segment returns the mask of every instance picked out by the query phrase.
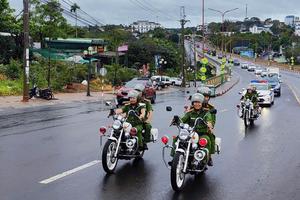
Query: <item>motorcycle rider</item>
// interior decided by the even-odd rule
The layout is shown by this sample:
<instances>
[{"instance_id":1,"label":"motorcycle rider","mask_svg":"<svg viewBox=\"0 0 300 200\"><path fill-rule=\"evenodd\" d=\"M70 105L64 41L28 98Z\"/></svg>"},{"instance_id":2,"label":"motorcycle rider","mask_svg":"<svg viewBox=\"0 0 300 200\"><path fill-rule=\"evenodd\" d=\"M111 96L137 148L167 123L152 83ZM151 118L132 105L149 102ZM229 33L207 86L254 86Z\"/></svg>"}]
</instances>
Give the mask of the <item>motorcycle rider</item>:
<instances>
[{"instance_id":1,"label":"motorcycle rider","mask_svg":"<svg viewBox=\"0 0 300 200\"><path fill-rule=\"evenodd\" d=\"M245 95L242 96L240 100L243 100L250 99L253 104L254 109L255 111L254 115L256 116L260 113L260 109L258 103L257 104L258 100L258 92L257 94L255 86L248 85L247 90L245 94Z\"/></svg>"},{"instance_id":2,"label":"motorcycle rider","mask_svg":"<svg viewBox=\"0 0 300 200\"><path fill-rule=\"evenodd\" d=\"M153 114L153 108L151 104L151 101L145 98L145 94L144 92L145 86L141 84L137 84L134 88L135 90L139 92L140 96L141 102L145 104L146 111L146 115L144 124L143 124L145 129L145 133L144 137L145 139L145 143L146 143L150 142L151 138L150 139L151 133L151 127L152 129L151 122Z\"/></svg>"},{"instance_id":3,"label":"motorcycle rider","mask_svg":"<svg viewBox=\"0 0 300 200\"><path fill-rule=\"evenodd\" d=\"M129 103L124 105L122 108L118 109L116 109L115 113L118 114L124 114L128 115L128 113L131 110L135 111L137 115L138 116L135 116L129 115L127 119L127 122L131 123L131 125L137 129L138 142L140 150L145 148L143 141L142 130L143 132L143 123L145 120L146 112L146 108L145 104L140 102L140 98L139 94L140 93L135 90L131 90L128 94L129 99Z\"/></svg>"},{"instance_id":4,"label":"motorcycle rider","mask_svg":"<svg viewBox=\"0 0 300 200\"><path fill-rule=\"evenodd\" d=\"M196 125L195 130L199 135L200 138L205 138L208 142L207 146L205 147L210 151L208 152L212 152L214 148L212 148L212 142L209 135L214 133L213 132L213 119L211 113L208 111L203 107L203 103L205 103L204 97L201 93L196 93L191 96L192 108L186 113L184 115L181 119L182 123L185 123L192 127L194 126L195 120L196 118L201 117L207 125L203 124L199 125ZM172 158L174 156L175 152L175 144L178 138L177 137L173 139L173 148L171 154ZM207 155L209 156L208 166L213 166L211 155ZM174 118L172 122L173 124L174 122ZM173 162L169 162L170 165Z\"/></svg>"}]
</instances>

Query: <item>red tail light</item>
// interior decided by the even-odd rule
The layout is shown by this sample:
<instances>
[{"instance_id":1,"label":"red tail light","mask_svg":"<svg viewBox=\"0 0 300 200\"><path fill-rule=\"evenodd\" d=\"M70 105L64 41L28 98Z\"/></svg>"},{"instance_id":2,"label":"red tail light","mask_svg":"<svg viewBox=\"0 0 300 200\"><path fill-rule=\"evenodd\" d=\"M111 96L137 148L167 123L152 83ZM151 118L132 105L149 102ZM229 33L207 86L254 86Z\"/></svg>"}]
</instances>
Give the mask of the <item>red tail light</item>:
<instances>
[{"instance_id":1,"label":"red tail light","mask_svg":"<svg viewBox=\"0 0 300 200\"><path fill-rule=\"evenodd\" d=\"M132 129L131 127L130 134L132 136L136 136L137 134L137 129L133 127Z\"/></svg>"},{"instance_id":2,"label":"red tail light","mask_svg":"<svg viewBox=\"0 0 300 200\"><path fill-rule=\"evenodd\" d=\"M208 142L206 138L200 138L199 140L199 144L201 147L205 147L206 146Z\"/></svg>"},{"instance_id":3,"label":"red tail light","mask_svg":"<svg viewBox=\"0 0 300 200\"><path fill-rule=\"evenodd\" d=\"M104 127L102 127L99 129L100 133L104 135L106 132L106 128Z\"/></svg>"},{"instance_id":4,"label":"red tail light","mask_svg":"<svg viewBox=\"0 0 300 200\"><path fill-rule=\"evenodd\" d=\"M169 139L167 136L163 136L161 139L162 143L164 143L166 145L168 143Z\"/></svg>"}]
</instances>

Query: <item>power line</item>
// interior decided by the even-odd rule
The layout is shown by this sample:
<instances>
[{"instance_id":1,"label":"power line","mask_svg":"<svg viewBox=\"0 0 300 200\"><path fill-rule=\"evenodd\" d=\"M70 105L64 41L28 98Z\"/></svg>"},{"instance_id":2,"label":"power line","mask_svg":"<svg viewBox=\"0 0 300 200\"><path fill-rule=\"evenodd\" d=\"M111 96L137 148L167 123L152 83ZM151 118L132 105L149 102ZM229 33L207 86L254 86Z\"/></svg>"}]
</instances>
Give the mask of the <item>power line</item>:
<instances>
[{"instance_id":1,"label":"power line","mask_svg":"<svg viewBox=\"0 0 300 200\"><path fill-rule=\"evenodd\" d=\"M92 22L78 15L77 14L77 19L76 17L76 15L67 9L64 5L60 4L60 9L62 9L62 12L69 17L74 18L72 19L76 19L82 23L85 25L91 26L95 26L96 25ZM41 2L45 4L49 3L49 1L45 0L41 0Z\"/></svg>"},{"instance_id":2,"label":"power line","mask_svg":"<svg viewBox=\"0 0 300 200\"><path fill-rule=\"evenodd\" d=\"M144 0L139 0L145 3L143 4L146 4L150 7L156 10L164 15L168 16L173 19L174 18L178 17L174 15L175 16L171 15L170 15L153 6L152 4Z\"/></svg>"},{"instance_id":3,"label":"power line","mask_svg":"<svg viewBox=\"0 0 300 200\"><path fill-rule=\"evenodd\" d=\"M100 21L87 13L87 11L86 13L83 9L79 8L78 10L86 15L98 24L102 26L106 24L105 23L101 21ZM76 3L69 0L60 0L69 6L71 7L72 6Z\"/></svg>"},{"instance_id":4,"label":"power line","mask_svg":"<svg viewBox=\"0 0 300 200\"><path fill-rule=\"evenodd\" d=\"M158 14L163 17L168 19L172 21L175 21L172 17L166 16L165 13L158 11L159 10L155 10L149 6L143 3L138 0L130 0L131 2L139 7L144 10L147 11L152 14L155 13L155 15ZM162 15L161 13L162 13L164 14Z\"/></svg>"}]
</instances>

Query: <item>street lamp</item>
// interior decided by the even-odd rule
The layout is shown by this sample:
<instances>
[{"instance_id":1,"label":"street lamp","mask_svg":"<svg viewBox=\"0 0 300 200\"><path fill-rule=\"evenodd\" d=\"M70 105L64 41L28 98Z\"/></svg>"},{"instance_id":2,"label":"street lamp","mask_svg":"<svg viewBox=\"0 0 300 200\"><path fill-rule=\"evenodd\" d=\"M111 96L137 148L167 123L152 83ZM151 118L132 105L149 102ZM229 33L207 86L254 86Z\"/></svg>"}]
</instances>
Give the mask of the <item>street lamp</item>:
<instances>
[{"instance_id":1,"label":"street lamp","mask_svg":"<svg viewBox=\"0 0 300 200\"><path fill-rule=\"evenodd\" d=\"M91 68L91 60L93 53L92 55L93 51L93 47L90 46L90 48L89 46L87 51L86 49L83 53L85 57L85 59L89 60L88 70L87 85L87 96L91 96L90 93L90 84Z\"/></svg>"},{"instance_id":2,"label":"street lamp","mask_svg":"<svg viewBox=\"0 0 300 200\"><path fill-rule=\"evenodd\" d=\"M167 61L162 58L159 60L160 67L159 68L159 74L162 75L161 73L161 69L163 65L167 65Z\"/></svg>"},{"instance_id":3,"label":"street lamp","mask_svg":"<svg viewBox=\"0 0 300 200\"><path fill-rule=\"evenodd\" d=\"M228 10L222 12L222 11L210 8L207 9L220 13L222 17L222 30L224 33L224 18L225 14L238 9L239 8L236 8ZM223 49L224 47L224 37L222 33L222 56L224 51Z\"/></svg>"}]
</instances>

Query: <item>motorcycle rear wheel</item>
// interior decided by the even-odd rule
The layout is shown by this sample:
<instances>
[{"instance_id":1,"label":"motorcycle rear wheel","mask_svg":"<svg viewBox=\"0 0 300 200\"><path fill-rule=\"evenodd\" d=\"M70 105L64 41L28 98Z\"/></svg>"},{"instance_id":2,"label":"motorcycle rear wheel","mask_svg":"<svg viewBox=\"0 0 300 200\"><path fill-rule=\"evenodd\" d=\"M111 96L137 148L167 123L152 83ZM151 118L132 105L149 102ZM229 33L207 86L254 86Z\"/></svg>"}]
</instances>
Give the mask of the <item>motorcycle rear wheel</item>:
<instances>
[{"instance_id":1,"label":"motorcycle rear wheel","mask_svg":"<svg viewBox=\"0 0 300 200\"><path fill-rule=\"evenodd\" d=\"M171 184L174 191L181 191L183 187L185 179L185 175L183 172L184 165L184 161L185 161L183 153L177 152L176 152L173 159L171 167Z\"/></svg>"}]
</instances>

